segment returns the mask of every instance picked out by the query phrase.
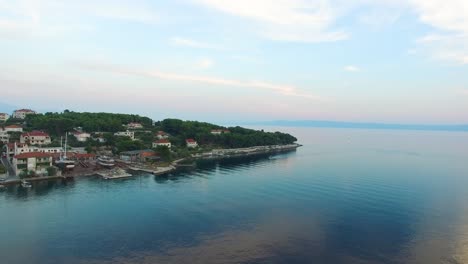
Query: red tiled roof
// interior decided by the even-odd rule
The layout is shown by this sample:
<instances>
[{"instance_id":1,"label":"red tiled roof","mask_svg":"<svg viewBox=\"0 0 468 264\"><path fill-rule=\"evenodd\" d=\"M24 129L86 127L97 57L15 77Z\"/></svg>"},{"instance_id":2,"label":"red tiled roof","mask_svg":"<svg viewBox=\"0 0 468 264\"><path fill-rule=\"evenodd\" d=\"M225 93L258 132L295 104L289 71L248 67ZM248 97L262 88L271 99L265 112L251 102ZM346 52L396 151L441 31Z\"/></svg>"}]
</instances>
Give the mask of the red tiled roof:
<instances>
[{"instance_id":1,"label":"red tiled roof","mask_svg":"<svg viewBox=\"0 0 468 264\"><path fill-rule=\"evenodd\" d=\"M159 140L158 140L154 143L170 143L170 141L166 139L161 139Z\"/></svg>"},{"instance_id":2,"label":"red tiled roof","mask_svg":"<svg viewBox=\"0 0 468 264\"><path fill-rule=\"evenodd\" d=\"M4 127L6 128L23 128L21 126L17 125L10 125L8 126Z\"/></svg>"},{"instance_id":3,"label":"red tiled roof","mask_svg":"<svg viewBox=\"0 0 468 264\"><path fill-rule=\"evenodd\" d=\"M19 110L15 110L15 112L23 112L34 113L36 112L30 109L17 109Z\"/></svg>"},{"instance_id":4,"label":"red tiled roof","mask_svg":"<svg viewBox=\"0 0 468 264\"><path fill-rule=\"evenodd\" d=\"M30 132L24 133L22 134L23 138L25 136L41 136L48 137L50 136L46 133L41 131L34 131Z\"/></svg>"},{"instance_id":5,"label":"red tiled roof","mask_svg":"<svg viewBox=\"0 0 468 264\"><path fill-rule=\"evenodd\" d=\"M9 148L14 148L15 143L8 143L7 146ZM20 143L16 143L17 147L22 147L26 145L28 144Z\"/></svg>"},{"instance_id":6,"label":"red tiled roof","mask_svg":"<svg viewBox=\"0 0 468 264\"><path fill-rule=\"evenodd\" d=\"M52 157L52 155L48 153L38 152L27 152L29 153L25 153L19 154L14 156L14 158L18 159L35 158L39 158Z\"/></svg>"},{"instance_id":7,"label":"red tiled roof","mask_svg":"<svg viewBox=\"0 0 468 264\"><path fill-rule=\"evenodd\" d=\"M186 142L189 143L194 143L197 142L193 139L186 139Z\"/></svg>"},{"instance_id":8,"label":"red tiled roof","mask_svg":"<svg viewBox=\"0 0 468 264\"><path fill-rule=\"evenodd\" d=\"M166 135L167 133L163 131L158 131L157 134L160 135Z\"/></svg>"}]
</instances>

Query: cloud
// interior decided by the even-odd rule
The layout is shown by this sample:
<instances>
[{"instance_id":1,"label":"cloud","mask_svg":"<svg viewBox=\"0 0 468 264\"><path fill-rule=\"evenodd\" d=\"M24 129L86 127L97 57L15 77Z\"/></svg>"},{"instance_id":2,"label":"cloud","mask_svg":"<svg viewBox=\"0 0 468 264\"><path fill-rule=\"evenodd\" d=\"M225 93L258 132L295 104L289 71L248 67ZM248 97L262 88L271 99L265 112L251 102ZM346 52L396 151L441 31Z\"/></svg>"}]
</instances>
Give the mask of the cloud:
<instances>
[{"instance_id":1,"label":"cloud","mask_svg":"<svg viewBox=\"0 0 468 264\"><path fill-rule=\"evenodd\" d=\"M121 74L142 76L172 81L176 81L198 83L202 83L211 85L236 87L253 88L261 90L271 91L281 95L321 101L327 101L328 99L299 89L294 86L290 85L276 84L268 82L254 80L252 81L247 81L230 79L208 76L192 75L173 73L164 72L156 70L147 70L133 69L122 67L116 65L91 63L81 63L79 66L86 69L103 71Z\"/></svg>"},{"instance_id":2,"label":"cloud","mask_svg":"<svg viewBox=\"0 0 468 264\"><path fill-rule=\"evenodd\" d=\"M468 1L464 0L453 0L449 1L443 0L411 0L411 4L415 9L421 22L431 26L435 31L419 39L417 43L431 53L434 58L453 62L464 65L468 64Z\"/></svg>"},{"instance_id":3,"label":"cloud","mask_svg":"<svg viewBox=\"0 0 468 264\"><path fill-rule=\"evenodd\" d=\"M173 37L170 41L173 45L179 46L183 46L188 47L202 49L207 49L222 50L225 48L207 43L197 41L192 39L186 38L177 37Z\"/></svg>"},{"instance_id":4,"label":"cloud","mask_svg":"<svg viewBox=\"0 0 468 264\"><path fill-rule=\"evenodd\" d=\"M350 72L358 72L362 70L358 67L354 65L347 65L349 66L345 66L344 69L345 71Z\"/></svg>"},{"instance_id":5,"label":"cloud","mask_svg":"<svg viewBox=\"0 0 468 264\"><path fill-rule=\"evenodd\" d=\"M202 69L206 69L210 68L214 65L214 61L208 58L202 58L202 59L198 61L196 65L198 69L199 68Z\"/></svg>"},{"instance_id":6,"label":"cloud","mask_svg":"<svg viewBox=\"0 0 468 264\"><path fill-rule=\"evenodd\" d=\"M152 24L158 22L158 16L149 8L140 2L137 1L130 4L124 1L111 1L107 0L97 1L82 0L84 1L58 1L50 0L34 1L30 0L0 1L0 34L8 36L47 37L59 35L68 32L73 32L94 29L94 25L90 18L119 20L132 22Z\"/></svg>"},{"instance_id":7,"label":"cloud","mask_svg":"<svg viewBox=\"0 0 468 264\"><path fill-rule=\"evenodd\" d=\"M349 34L341 30L333 30L332 27L336 20L338 15L330 2L326 0L316 1L292 0L278 0L274 1L266 0L194 0L205 6L234 16L243 18L249 20L249 25L253 25L261 36L274 40L300 42L325 42L342 40L348 38Z\"/></svg>"}]
</instances>

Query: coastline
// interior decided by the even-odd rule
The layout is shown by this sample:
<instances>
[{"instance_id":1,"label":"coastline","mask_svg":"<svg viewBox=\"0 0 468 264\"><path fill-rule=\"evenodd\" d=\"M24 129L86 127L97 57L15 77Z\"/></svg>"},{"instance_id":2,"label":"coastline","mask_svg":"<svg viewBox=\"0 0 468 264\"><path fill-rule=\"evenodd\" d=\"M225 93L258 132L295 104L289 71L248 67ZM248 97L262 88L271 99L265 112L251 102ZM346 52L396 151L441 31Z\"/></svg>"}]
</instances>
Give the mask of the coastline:
<instances>
[{"instance_id":1,"label":"coastline","mask_svg":"<svg viewBox=\"0 0 468 264\"><path fill-rule=\"evenodd\" d=\"M277 154L285 152L293 151L302 146L302 145L295 143L294 144L280 145L254 146L254 147L230 149L216 149L198 154L193 154L189 157L179 159L174 161L168 167L157 167L143 166L140 164L128 164L125 169L138 172L144 172L152 174L156 176L168 174L175 171L179 168L186 167L194 167L196 166L195 162L202 160L217 160L251 156L269 154ZM100 172L98 171L92 171L94 172L80 174L76 173L68 174L69 175L55 176L33 177L28 178L11 180L0 183L0 184L5 186L9 185L20 184L22 180L31 182L57 180L60 179L64 180L92 176L98 176ZM188 160L193 160L194 164L179 164Z\"/></svg>"}]
</instances>

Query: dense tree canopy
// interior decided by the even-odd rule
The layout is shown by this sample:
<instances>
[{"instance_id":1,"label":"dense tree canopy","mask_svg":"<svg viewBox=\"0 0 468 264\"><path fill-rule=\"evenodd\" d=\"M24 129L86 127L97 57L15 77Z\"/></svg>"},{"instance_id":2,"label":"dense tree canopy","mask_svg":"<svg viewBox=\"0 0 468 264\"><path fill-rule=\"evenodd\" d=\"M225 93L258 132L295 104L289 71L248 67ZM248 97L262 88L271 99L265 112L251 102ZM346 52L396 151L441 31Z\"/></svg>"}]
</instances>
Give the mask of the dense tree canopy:
<instances>
[{"instance_id":1,"label":"dense tree canopy","mask_svg":"<svg viewBox=\"0 0 468 264\"><path fill-rule=\"evenodd\" d=\"M116 152L148 148L152 148L152 142L156 140L156 132L160 130L165 132L170 135L169 139L173 146L172 151L179 153L185 153L187 151L185 140L189 138L195 139L202 148L234 148L269 145L277 145L294 143L297 139L289 134L278 132L267 132L239 127L225 127L204 122L192 121L185 121L177 119L167 119L153 123L150 118L137 115L102 113L80 113L66 110L62 113L49 113L34 115L28 115L25 121L26 126L26 130L42 130L50 133L52 137L56 139L77 127L82 127L83 130L91 133L96 132L109 132L102 135L106 141L105 143L100 143L95 140L89 140L86 142L78 142L72 137L69 138L69 144L73 146L85 146L89 149L102 146L112 147ZM135 141L125 137L117 137L112 134L115 132L125 130L124 126L131 122L137 122L142 124L144 129L135 131ZM211 131L215 129L225 131L218 135L211 134Z\"/></svg>"},{"instance_id":2,"label":"dense tree canopy","mask_svg":"<svg viewBox=\"0 0 468 264\"><path fill-rule=\"evenodd\" d=\"M152 121L150 118L137 115L105 113L79 113L66 110L62 113L49 113L34 115L27 115L26 120L27 128L33 130L43 130L48 132L52 135L62 135L66 132L71 130L76 127L81 127L86 131L95 132L99 131L110 132L115 132L123 130L123 126L131 122L139 122L145 127L152 127Z\"/></svg>"}]
</instances>

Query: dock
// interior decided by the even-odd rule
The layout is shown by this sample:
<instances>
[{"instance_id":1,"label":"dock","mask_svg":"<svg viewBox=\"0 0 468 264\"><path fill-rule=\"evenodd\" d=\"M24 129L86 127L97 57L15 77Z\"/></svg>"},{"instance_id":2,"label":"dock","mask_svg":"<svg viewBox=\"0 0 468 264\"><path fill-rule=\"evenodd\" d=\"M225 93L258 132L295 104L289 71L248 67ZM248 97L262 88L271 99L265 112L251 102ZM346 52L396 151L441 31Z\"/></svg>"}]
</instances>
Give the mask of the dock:
<instances>
[{"instance_id":1,"label":"dock","mask_svg":"<svg viewBox=\"0 0 468 264\"><path fill-rule=\"evenodd\" d=\"M124 170L119 168L117 168L107 171L103 171L95 173L101 177L106 180L111 179L117 179L128 178L133 176L132 174L128 173Z\"/></svg>"},{"instance_id":2,"label":"dock","mask_svg":"<svg viewBox=\"0 0 468 264\"><path fill-rule=\"evenodd\" d=\"M144 172L149 173L155 175L163 175L171 172L175 170L177 168L173 166L163 167L155 167L151 168L147 167L140 167L130 166L128 167L130 170Z\"/></svg>"}]
</instances>

